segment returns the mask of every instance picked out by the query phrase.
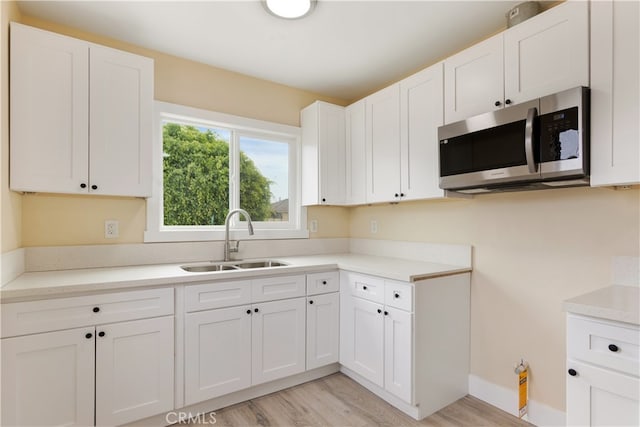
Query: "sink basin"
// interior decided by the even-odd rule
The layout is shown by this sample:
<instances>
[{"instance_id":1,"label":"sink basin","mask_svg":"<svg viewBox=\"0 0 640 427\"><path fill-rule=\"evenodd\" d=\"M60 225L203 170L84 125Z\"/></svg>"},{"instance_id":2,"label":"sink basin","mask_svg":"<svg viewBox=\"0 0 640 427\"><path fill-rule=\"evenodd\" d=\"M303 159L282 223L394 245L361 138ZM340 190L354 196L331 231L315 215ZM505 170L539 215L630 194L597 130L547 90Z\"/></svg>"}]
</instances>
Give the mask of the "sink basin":
<instances>
[{"instance_id":1,"label":"sink basin","mask_svg":"<svg viewBox=\"0 0 640 427\"><path fill-rule=\"evenodd\" d=\"M180 266L184 271L191 272L212 272L221 271L236 270L239 268L234 265L230 264L208 263L209 264L189 265Z\"/></svg>"},{"instance_id":2,"label":"sink basin","mask_svg":"<svg viewBox=\"0 0 640 427\"><path fill-rule=\"evenodd\" d=\"M262 261L256 261L242 262L234 265L241 269L264 268L269 268L273 267L286 266L287 264L278 261L268 260Z\"/></svg>"},{"instance_id":3,"label":"sink basin","mask_svg":"<svg viewBox=\"0 0 640 427\"><path fill-rule=\"evenodd\" d=\"M216 262L209 263L186 265L180 266L184 271L191 272L209 272L226 271L242 269L269 268L288 265L279 261L269 260L262 260L260 261L251 261L231 263L214 263Z\"/></svg>"}]
</instances>

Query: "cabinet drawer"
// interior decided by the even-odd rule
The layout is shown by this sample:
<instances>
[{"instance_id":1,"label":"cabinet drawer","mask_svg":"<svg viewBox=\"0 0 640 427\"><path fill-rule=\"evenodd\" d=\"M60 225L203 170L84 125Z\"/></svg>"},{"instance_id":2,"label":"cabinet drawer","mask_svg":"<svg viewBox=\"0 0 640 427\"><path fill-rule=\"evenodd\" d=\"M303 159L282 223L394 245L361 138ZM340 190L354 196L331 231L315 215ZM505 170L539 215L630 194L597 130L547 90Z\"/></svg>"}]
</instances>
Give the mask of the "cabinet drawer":
<instances>
[{"instance_id":1,"label":"cabinet drawer","mask_svg":"<svg viewBox=\"0 0 640 427\"><path fill-rule=\"evenodd\" d=\"M638 376L640 372L639 366L640 350L640 328L627 324L616 323L570 315L569 314L567 328L567 352L569 358L580 360L634 375Z\"/></svg>"},{"instance_id":2,"label":"cabinet drawer","mask_svg":"<svg viewBox=\"0 0 640 427\"><path fill-rule=\"evenodd\" d=\"M340 286L339 279L339 274L336 270L332 272L309 274L306 277L306 289L307 295L312 295L333 292L337 292Z\"/></svg>"},{"instance_id":3,"label":"cabinet drawer","mask_svg":"<svg viewBox=\"0 0 640 427\"><path fill-rule=\"evenodd\" d=\"M385 305L411 312L413 311L413 288L410 284L392 281L385 281L384 299Z\"/></svg>"},{"instance_id":4,"label":"cabinet drawer","mask_svg":"<svg viewBox=\"0 0 640 427\"><path fill-rule=\"evenodd\" d=\"M384 279L353 273L349 273L348 277L351 294L358 297L383 304L384 302Z\"/></svg>"},{"instance_id":5,"label":"cabinet drawer","mask_svg":"<svg viewBox=\"0 0 640 427\"><path fill-rule=\"evenodd\" d=\"M251 298L252 302L262 302L290 298L304 296L306 291L306 275L297 275L295 276L286 276L252 280Z\"/></svg>"},{"instance_id":6,"label":"cabinet drawer","mask_svg":"<svg viewBox=\"0 0 640 427\"><path fill-rule=\"evenodd\" d=\"M174 297L173 288L145 290L46 300L3 304L1 316L2 322L2 337L13 336L115 322L169 315L174 313Z\"/></svg>"},{"instance_id":7,"label":"cabinet drawer","mask_svg":"<svg viewBox=\"0 0 640 427\"><path fill-rule=\"evenodd\" d=\"M242 280L238 281L222 282L187 286L185 290L185 310L188 312L247 304L251 303L251 282L247 280Z\"/></svg>"}]
</instances>

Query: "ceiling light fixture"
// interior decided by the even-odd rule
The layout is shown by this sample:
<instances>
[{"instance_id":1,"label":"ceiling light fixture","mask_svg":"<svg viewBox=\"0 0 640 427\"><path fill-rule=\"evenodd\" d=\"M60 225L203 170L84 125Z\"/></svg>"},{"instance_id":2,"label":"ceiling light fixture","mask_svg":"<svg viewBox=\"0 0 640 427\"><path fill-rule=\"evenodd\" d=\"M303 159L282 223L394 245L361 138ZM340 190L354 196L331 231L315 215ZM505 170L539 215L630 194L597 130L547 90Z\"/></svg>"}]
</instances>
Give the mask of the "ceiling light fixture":
<instances>
[{"instance_id":1,"label":"ceiling light fixture","mask_svg":"<svg viewBox=\"0 0 640 427\"><path fill-rule=\"evenodd\" d=\"M314 10L317 0L262 0L263 5L269 13L277 17L287 19L297 19L302 18L310 14Z\"/></svg>"}]
</instances>

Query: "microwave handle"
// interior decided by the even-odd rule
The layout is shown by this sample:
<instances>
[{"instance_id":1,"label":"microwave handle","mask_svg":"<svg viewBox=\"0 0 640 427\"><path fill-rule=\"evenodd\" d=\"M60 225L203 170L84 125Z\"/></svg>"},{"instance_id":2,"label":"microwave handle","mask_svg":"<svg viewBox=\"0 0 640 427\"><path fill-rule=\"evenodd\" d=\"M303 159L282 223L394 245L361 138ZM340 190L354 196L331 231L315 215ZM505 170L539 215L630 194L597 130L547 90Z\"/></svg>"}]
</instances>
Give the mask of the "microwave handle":
<instances>
[{"instance_id":1,"label":"microwave handle","mask_svg":"<svg viewBox=\"0 0 640 427\"><path fill-rule=\"evenodd\" d=\"M525 127L525 150L527 165L530 173L537 173L538 166L535 161L534 150L533 136L534 126L534 120L537 115L537 107L533 107L528 110L527 115Z\"/></svg>"}]
</instances>

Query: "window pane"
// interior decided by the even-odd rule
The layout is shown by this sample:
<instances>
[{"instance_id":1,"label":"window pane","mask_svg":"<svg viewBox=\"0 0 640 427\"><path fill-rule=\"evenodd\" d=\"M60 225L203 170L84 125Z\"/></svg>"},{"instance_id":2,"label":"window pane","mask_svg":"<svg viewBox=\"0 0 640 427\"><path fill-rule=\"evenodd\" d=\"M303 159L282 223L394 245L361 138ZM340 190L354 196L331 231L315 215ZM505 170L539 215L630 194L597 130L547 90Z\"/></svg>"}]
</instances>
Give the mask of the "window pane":
<instances>
[{"instance_id":1,"label":"window pane","mask_svg":"<svg viewBox=\"0 0 640 427\"><path fill-rule=\"evenodd\" d=\"M248 211L254 221L288 221L289 209L289 143L265 140L241 136L240 141L240 207Z\"/></svg>"},{"instance_id":2,"label":"window pane","mask_svg":"<svg viewBox=\"0 0 640 427\"><path fill-rule=\"evenodd\" d=\"M229 210L229 147L230 133L226 130L192 126L164 121L163 126L163 157L164 225L169 226L190 225L222 225Z\"/></svg>"}]
</instances>

